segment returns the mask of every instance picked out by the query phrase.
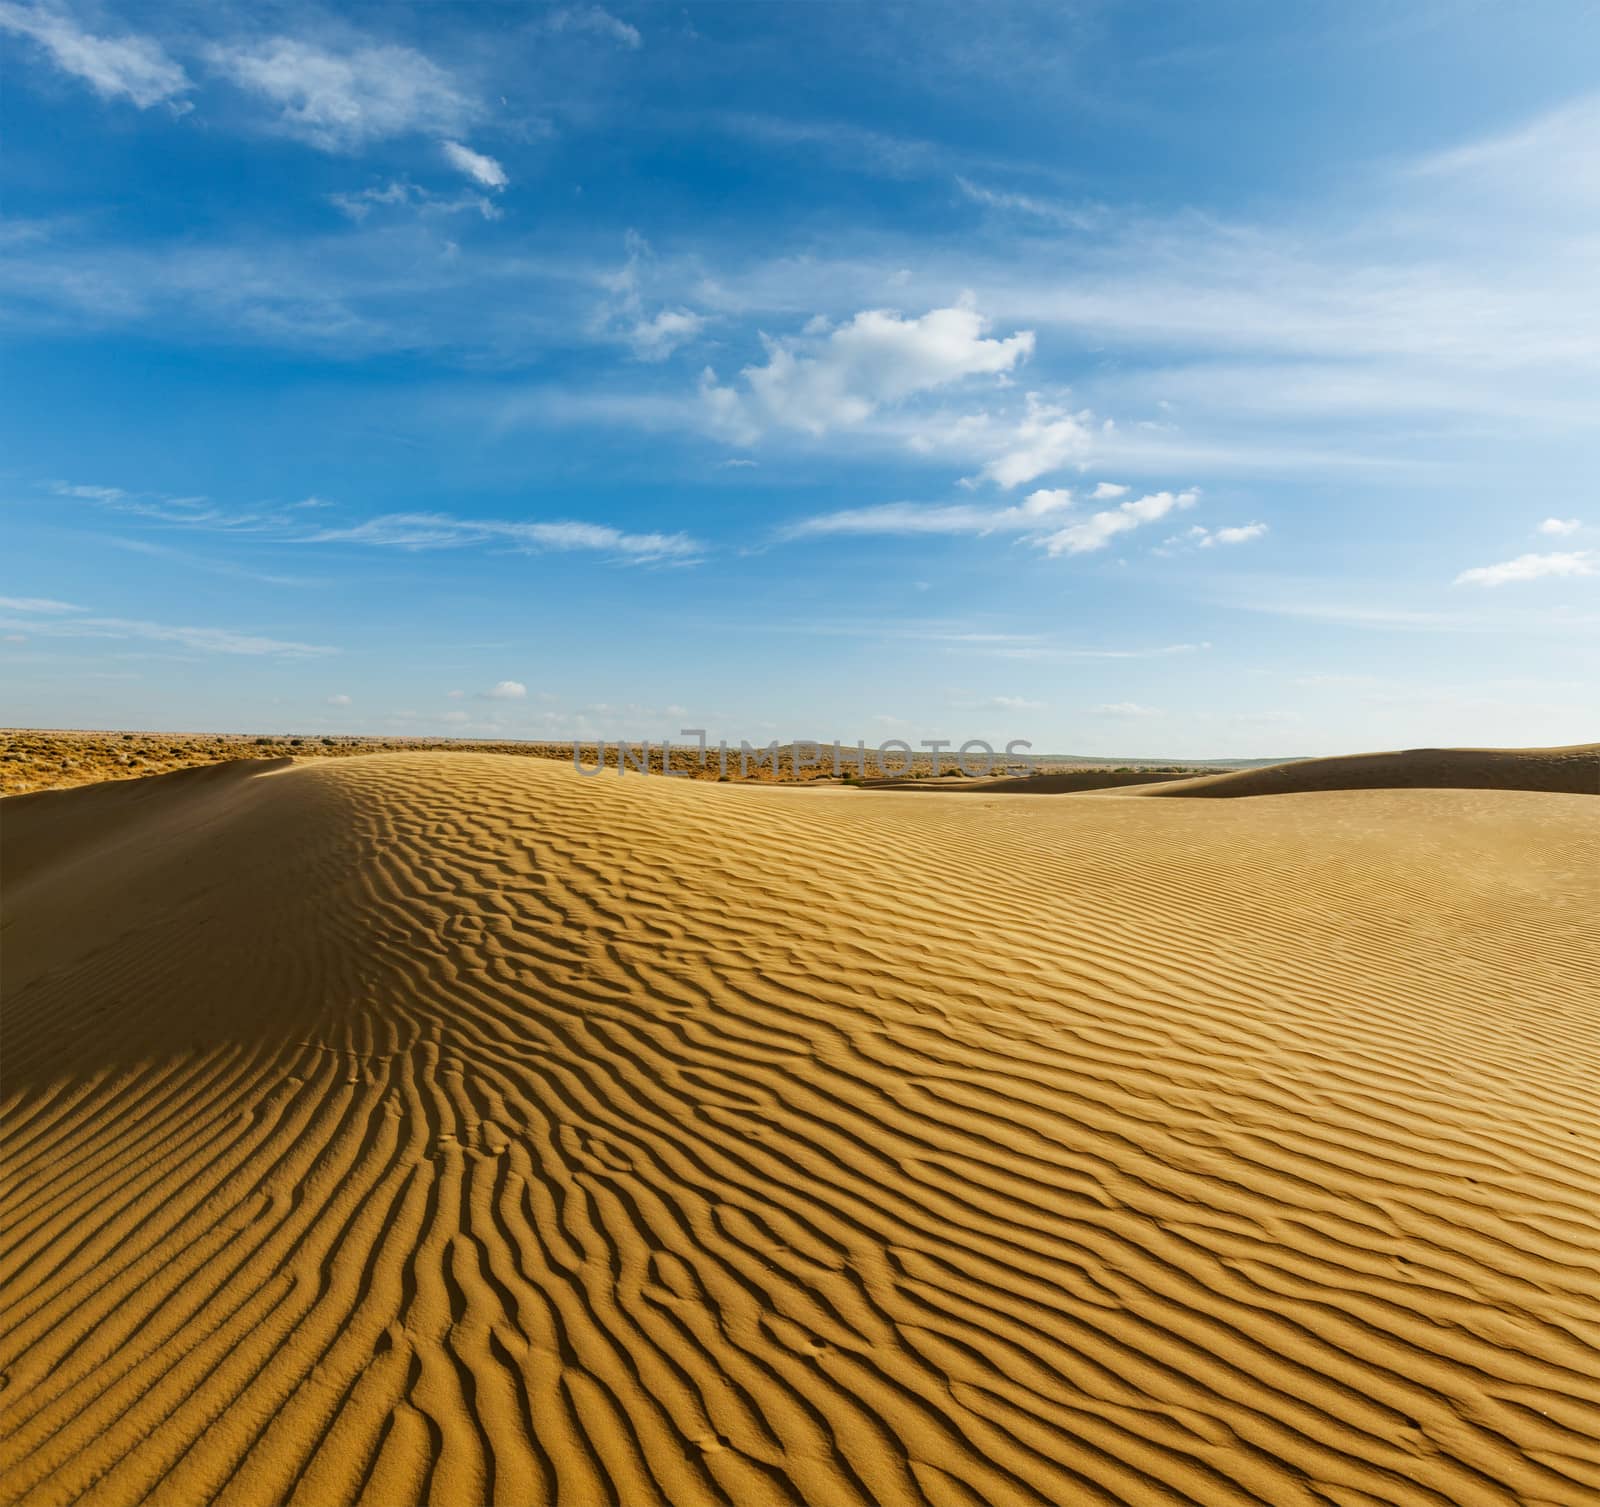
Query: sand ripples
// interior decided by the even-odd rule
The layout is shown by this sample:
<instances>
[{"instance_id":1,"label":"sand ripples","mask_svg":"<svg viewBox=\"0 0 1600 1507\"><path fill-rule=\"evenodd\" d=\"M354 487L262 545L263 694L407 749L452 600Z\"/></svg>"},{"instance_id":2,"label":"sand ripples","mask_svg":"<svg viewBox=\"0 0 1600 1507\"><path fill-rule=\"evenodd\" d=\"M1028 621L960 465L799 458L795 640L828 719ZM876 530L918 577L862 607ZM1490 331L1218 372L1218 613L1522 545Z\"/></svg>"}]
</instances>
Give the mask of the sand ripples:
<instances>
[{"instance_id":1,"label":"sand ripples","mask_svg":"<svg viewBox=\"0 0 1600 1507\"><path fill-rule=\"evenodd\" d=\"M85 790L12 804L3 1151L0 1489L9 1502L698 1504L1576 1503L1600 1494L1600 1145L1594 1121L1597 819L1585 797L1504 792L1363 792L1238 802L958 799L703 787L477 756L393 755L244 776L150 782L138 800Z\"/></svg>"}]
</instances>

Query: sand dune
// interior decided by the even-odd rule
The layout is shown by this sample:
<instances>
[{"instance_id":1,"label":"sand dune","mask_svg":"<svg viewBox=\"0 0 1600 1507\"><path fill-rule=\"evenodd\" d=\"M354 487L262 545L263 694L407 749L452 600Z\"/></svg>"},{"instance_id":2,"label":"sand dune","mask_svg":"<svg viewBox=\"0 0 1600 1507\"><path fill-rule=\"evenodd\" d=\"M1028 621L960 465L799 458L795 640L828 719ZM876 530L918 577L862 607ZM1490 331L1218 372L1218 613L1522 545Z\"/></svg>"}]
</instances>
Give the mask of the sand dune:
<instances>
[{"instance_id":1,"label":"sand dune","mask_svg":"<svg viewBox=\"0 0 1600 1507\"><path fill-rule=\"evenodd\" d=\"M1135 770L1092 769L1088 770L1049 770L1029 775L972 778L898 779L868 780L859 789L915 791L926 794L964 793L1054 795L1105 789L1115 789L1176 781L1192 781L1193 775Z\"/></svg>"},{"instance_id":2,"label":"sand dune","mask_svg":"<svg viewBox=\"0 0 1600 1507\"><path fill-rule=\"evenodd\" d=\"M1556 748L1524 749L1424 749L1312 759L1200 777L1151 793L1167 797L1229 797L1365 789L1468 789L1537 791L1600 795L1600 743Z\"/></svg>"},{"instance_id":3,"label":"sand dune","mask_svg":"<svg viewBox=\"0 0 1600 1507\"><path fill-rule=\"evenodd\" d=\"M0 1499L14 1503L731 1504L1146 1504L1583 1503L1600 1497L1600 1131L1594 1111L1600 1040L1600 801L1516 790L1384 790L1191 803L1111 793L1024 802L581 776L531 759L417 754L202 771L6 801Z\"/></svg>"}]
</instances>

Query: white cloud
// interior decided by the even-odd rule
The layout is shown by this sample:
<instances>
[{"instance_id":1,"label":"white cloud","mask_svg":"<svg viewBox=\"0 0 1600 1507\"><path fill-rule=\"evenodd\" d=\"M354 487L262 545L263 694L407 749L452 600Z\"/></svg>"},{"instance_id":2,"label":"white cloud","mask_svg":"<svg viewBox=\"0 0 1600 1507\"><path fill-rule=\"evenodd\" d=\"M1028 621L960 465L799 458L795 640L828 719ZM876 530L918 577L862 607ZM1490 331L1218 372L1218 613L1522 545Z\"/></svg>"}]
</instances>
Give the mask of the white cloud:
<instances>
[{"instance_id":1,"label":"white cloud","mask_svg":"<svg viewBox=\"0 0 1600 1507\"><path fill-rule=\"evenodd\" d=\"M465 692L459 689L451 689L447 694L448 699L457 700L464 698Z\"/></svg>"},{"instance_id":2,"label":"white cloud","mask_svg":"<svg viewBox=\"0 0 1600 1507\"><path fill-rule=\"evenodd\" d=\"M1226 527L1211 531L1197 526L1189 531L1189 535L1200 547L1207 548L1219 545L1232 545L1247 542L1264 536L1269 530L1265 523L1253 522L1245 525Z\"/></svg>"},{"instance_id":3,"label":"white cloud","mask_svg":"<svg viewBox=\"0 0 1600 1507\"><path fill-rule=\"evenodd\" d=\"M1126 496L1130 489L1128 486L1106 482L1099 482L1091 495L1091 500L1100 501L1114 501Z\"/></svg>"},{"instance_id":4,"label":"white cloud","mask_svg":"<svg viewBox=\"0 0 1600 1507\"><path fill-rule=\"evenodd\" d=\"M327 696L326 701L328 705L336 707L349 707L352 703L352 699L348 694L339 693Z\"/></svg>"},{"instance_id":5,"label":"white cloud","mask_svg":"<svg viewBox=\"0 0 1600 1507\"><path fill-rule=\"evenodd\" d=\"M50 490L57 495L112 504L126 500L130 495L120 488L91 485L73 484L57 481L51 484Z\"/></svg>"},{"instance_id":6,"label":"white cloud","mask_svg":"<svg viewBox=\"0 0 1600 1507\"><path fill-rule=\"evenodd\" d=\"M1090 710L1097 715L1131 719L1144 718L1160 715L1159 709L1129 701L1099 704Z\"/></svg>"},{"instance_id":7,"label":"white cloud","mask_svg":"<svg viewBox=\"0 0 1600 1507\"><path fill-rule=\"evenodd\" d=\"M862 424L881 406L976 375L1004 376L1033 352L1033 332L1024 330L1002 340L986 337L987 323L970 305L958 304L909 319L890 309L866 309L830 332L811 327L810 332L783 340L766 338L767 363L742 369L745 390L719 386L710 367L702 378L701 399L713 427L746 444L770 426L797 429L817 435Z\"/></svg>"},{"instance_id":8,"label":"white cloud","mask_svg":"<svg viewBox=\"0 0 1600 1507\"><path fill-rule=\"evenodd\" d=\"M655 257L647 240L631 229L624 238L629 256L622 267L599 278L610 295L598 311L592 328L608 336L619 335L631 348L636 359L658 363L695 338L708 322L703 316L683 307L661 308L652 317L645 314L645 287L656 275Z\"/></svg>"},{"instance_id":9,"label":"white cloud","mask_svg":"<svg viewBox=\"0 0 1600 1507\"><path fill-rule=\"evenodd\" d=\"M479 113L479 104L459 87L451 75L414 50L396 45L359 47L341 54L285 36L255 44L212 47L209 56L215 67L241 88L276 107L278 129L327 152L354 152L375 141L418 131L449 138Z\"/></svg>"},{"instance_id":10,"label":"white cloud","mask_svg":"<svg viewBox=\"0 0 1600 1507\"><path fill-rule=\"evenodd\" d=\"M52 599L25 597L8 597L0 596L0 610L24 613L76 613L85 610L74 605Z\"/></svg>"},{"instance_id":11,"label":"white cloud","mask_svg":"<svg viewBox=\"0 0 1600 1507\"><path fill-rule=\"evenodd\" d=\"M504 701L526 699L527 689L525 684L511 680L503 680L497 683L484 694L487 699Z\"/></svg>"},{"instance_id":12,"label":"white cloud","mask_svg":"<svg viewBox=\"0 0 1600 1507\"><path fill-rule=\"evenodd\" d=\"M278 655L293 657L322 656L338 652L330 647L240 633L233 630L205 627L167 625L146 621L107 617L53 617L44 620L30 619L20 624L4 623L5 627L23 627L36 634L60 638L137 639L176 644L199 651L255 656Z\"/></svg>"},{"instance_id":13,"label":"white cloud","mask_svg":"<svg viewBox=\"0 0 1600 1507\"><path fill-rule=\"evenodd\" d=\"M1173 511L1187 509L1198 500L1198 490L1189 490L1179 493L1164 491L1123 503L1115 509L1099 511L1083 522L1070 525L1048 536L1042 542L1050 555L1085 553L1102 549L1116 536L1162 518Z\"/></svg>"},{"instance_id":14,"label":"white cloud","mask_svg":"<svg viewBox=\"0 0 1600 1507\"><path fill-rule=\"evenodd\" d=\"M702 545L682 533L628 533L608 526L572 521L533 523L462 519L441 513L387 514L347 528L319 530L299 538L305 543L354 543L414 550L452 548L501 542L528 551L559 551L590 550L608 552L638 563L664 559L689 560L703 553Z\"/></svg>"},{"instance_id":15,"label":"white cloud","mask_svg":"<svg viewBox=\"0 0 1600 1507\"><path fill-rule=\"evenodd\" d=\"M459 171L486 189L497 190L505 188L509 181L501 164L494 158L477 152L455 140L445 140L440 143L441 149L449 163Z\"/></svg>"},{"instance_id":16,"label":"white cloud","mask_svg":"<svg viewBox=\"0 0 1600 1507\"><path fill-rule=\"evenodd\" d=\"M1253 522L1245 525L1226 527L1217 530L1204 542L1207 546L1219 544L1228 545L1246 542L1264 536L1268 531L1268 525L1260 522Z\"/></svg>"},{"instance_id":17,"label":"white cloud","mask_svg":"<svg viewBox=\"0 0 1600 1507\"><path fill-rule=\"evenodd\" d=\"M637 358L643 361L656 362L664 360L681 346L691 341L700 333L706 322L703 316L684 309L663 309L650 319L641 319L634 324L627 337Z\"/></svg>"},{"instance_id":18,"label":"white cloud","mask_svg":"<svg viewBox=\"0 0 1600 1507\"><path fill-rule=\"evenodd\" d=\"M467 190L455 195L439 195L405 180L392 180L383 186L373 186L357 191L334 192L328 195L328 201L349 218L359 223L365 221L376 208L408 208L423 216L448 215L474 211L487 220L496 220L502 217L502 210L485 194Z\"/></svg>"},{"instance_id":19,"label":"white cloud","mask_svg":"<svg viewBox=\"0 0 1600 1507\"><path fill-rule=\"evenodd\" d=\"M84 81L105 100L126 99L142 110L172 100L193 88L184 71L155 40L141 36L103 37L84 31L66 13L42 6L0 2L0 31L26 36L38 44L60 70Z\"/></svg>"},{"instance_id":20,"label":"white cloud","mask_svg":"<svg viewBox=\"0 0 1600 1507\"><path fill-rule=\"evenodd\" d=\"M1410 167L1413 175L1461 185L1476 195L1488 189L1502 197L1551 202L1574 208L1600 195L1600 170L1595 161L1595 144L1600 138L1600 93L1594 93L1524 122L1503 133L1426 157Z\"/></svg>"},{"instance_id":21,"label":"white cloud","mask_svg":"<svg viewBox=\"0 0 1600 1507\"><path fill-rule=\"evenodd\" d=\"M1021 697L998 695L991 698L989 704L997 709L1012 711L1030 711L1045 710L1046 703Z\"/></svg>"},{"instance_id":22,"label":"white cloud","mask_svg":"<svg viewBox=\"0 0 1600 1507\"><path fill-rule=\"evenodd\" d=\"M559 32L584 32L608 37L631 50L638 50L642 44L642 37L638 29L597 6L565 8L550 15L548 24L552 30Z\"/></svg>"},{"instance_id":23,"label":"white cloud","mask_svg":"<svg viewBox=\"0 0 1600 1507\"><path fill-rule=\"evenodd\" d=\"M1545 535L1564 536L1577 533L1582 527L1581 521L1575 518L1565 519L1550 517L1543 520L1538 526L1537 532Z\"/></svg>"},{"instance_id":24,"label":"white cloud","mask_svg":"<svg viewBox=\"0 0 1600 1507\"><path fill-rule=\"evenodd\" d=\"M1467 569L1456 576L1455 583L1492 587L1544 578L1588 577L1600 574L1600 551L1585 550L1542 554L1528 553L1511 560L1488 566Z\"/></svg>"},{"instance_id":25,"label":"white cloud","mask_svg":"<svg viewBox=\"0 0 1600 1507\"><path fill-rule=\"evenodd\" d=\"M1022 215L1064 228L1090 231L1103 228L1110 217L1110 212L1104 205L1090 204L1080 206L1068 205L1024 194L990 189L958 175L955 181L959 189L969 200L989 208Z\"/></svg>"},{"instance_id":26,"label":"white cloud","mask_svg":"<svg viewBox=\"0 0 1600 1507\"><path fill-rule=\"evenodd\" d=\"M1073 494L1068 489L1040 490L1028 495L1019 506L995 507L972 504L929 504L897 502L843 510L807 518L783 529L780 536L787 539L833 535L892 535L987 534L997 532L1025 532L1038 527L1043 519L1072 506Z\"/></svg>"},{"instance_id":27,"label":"white cloud","mask_svg":"<svg viewBox=\"0 0 1600 1507\"><path fill-rule=\"evenodd\" d=\"M1032 480L1088 453L1095 440L1089 425L1092 416L1086 410L1075 413L1044 401L1035 393L1028 393L1025 413L1006 442L1007 447L1004 453L984 466L981 475L1007 489Z\"/></svg>"}]
</instances>

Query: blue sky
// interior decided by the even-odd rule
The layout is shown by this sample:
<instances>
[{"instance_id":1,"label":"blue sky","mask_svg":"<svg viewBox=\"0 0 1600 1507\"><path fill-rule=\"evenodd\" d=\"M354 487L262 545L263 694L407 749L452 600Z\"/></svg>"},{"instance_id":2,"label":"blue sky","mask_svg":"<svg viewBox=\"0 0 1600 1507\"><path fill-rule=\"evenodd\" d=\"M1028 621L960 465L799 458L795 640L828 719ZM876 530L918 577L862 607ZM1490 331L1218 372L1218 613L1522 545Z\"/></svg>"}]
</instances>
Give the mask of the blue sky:
<instances>
[{"instance_id":1,"label":"blue sky","mask_svg":"<svg viewBox=\"0 0 1600 1507\"><path fill-rule=\"evenodd\" d=\"M1600 623L1600 105L1594 4L573 5L46 5L0 0L5 144L0 296L6 324L0 690L12 726L653 738L695 725L729 737L1028 738L1040 749L1198 757L1318 753L1439 743L1529 745L1594 739Z\"/></svg>"}]
</instances>

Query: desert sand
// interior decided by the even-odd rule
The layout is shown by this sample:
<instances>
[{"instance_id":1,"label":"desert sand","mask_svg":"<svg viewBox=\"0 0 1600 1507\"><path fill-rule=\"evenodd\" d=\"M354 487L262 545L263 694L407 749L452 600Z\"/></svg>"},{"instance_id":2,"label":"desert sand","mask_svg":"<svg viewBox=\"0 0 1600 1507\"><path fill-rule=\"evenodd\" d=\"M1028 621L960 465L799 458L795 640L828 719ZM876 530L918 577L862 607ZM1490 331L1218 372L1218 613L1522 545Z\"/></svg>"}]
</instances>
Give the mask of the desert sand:
<instances>
[{"instance_id":1,"label":"desert sand","mask_svg":"<svg viewBox=\"0 0 1600 1507\"><path fill-rule=\"evenodd\" d=\"M1420 749L1302 760L1260 768L1241 769L1190 779L1158 794L1165 796L1230 797L1364 789L1507 789L1600 795L1600 743L1545 749Z\"/></svg>"},{"instance_id":2,"label":"desert sand","mask_svg":"<svg viewBox=\"0 0 1600 1507\"><path fill-rule=\"evenodd\" d=\"M1113 791L1025 800L593 777L535 759L418 752L203 769L6 799L0 1238L0 1499L14 1503L560 1504L689 1507L1167 1503L1540 1503L1600 1501L1600 803L1592 795L1521 789L1355 789L1192 801Z\"/></svg>"}]
</instances>

